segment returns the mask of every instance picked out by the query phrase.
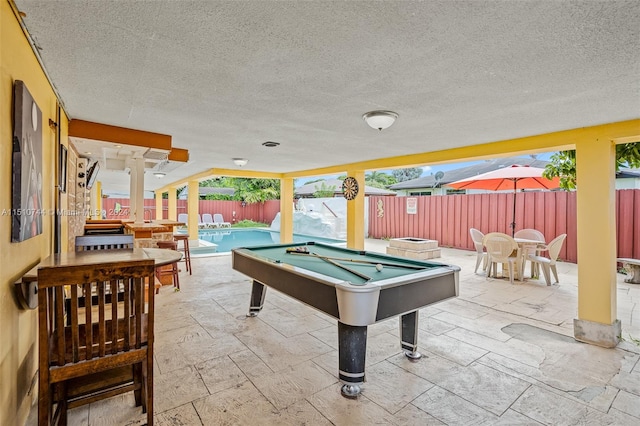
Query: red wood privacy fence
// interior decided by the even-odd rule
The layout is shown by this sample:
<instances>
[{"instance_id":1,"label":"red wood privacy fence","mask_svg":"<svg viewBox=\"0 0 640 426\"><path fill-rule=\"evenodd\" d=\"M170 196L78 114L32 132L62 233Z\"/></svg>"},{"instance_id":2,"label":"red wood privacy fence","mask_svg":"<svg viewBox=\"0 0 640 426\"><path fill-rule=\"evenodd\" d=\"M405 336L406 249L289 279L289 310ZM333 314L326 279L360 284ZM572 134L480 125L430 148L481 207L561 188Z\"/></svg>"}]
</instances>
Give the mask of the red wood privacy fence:
<instances>
[{"instance_id":1,"label":"red wood privacy fence","mask_svg":"<svg viewBox=\"0 0 640 426\"><path fill-rule=\"evenodd\" d=\"M439 246L475 250L469 234L469 228L476 228L484 233L493 232L501 232L511 234L510 224L513 217L513 193L488 193L484 194L407 197L369 197L369 237L374 238L396 238L409 237L439 240ZM516 230L526 228L534 228L543 232L547 241L560 234L566 233L567 237L560 254L561 259L571 262L577 262L576 217L576 192L566 192L521 192L516 195ZM616 196L618 257L640 258L640 190L618 190ZM407 203L411 204L415 200L415 214L408 214Z\"/></svg>"},{"instance_id":2,"label":"red wood privacy fence","mask_svg":"<svg viewBox=\"0 0 640 426\"><path fill-rule=\"evenodd\" d=\"M370 238L394 238L409 237L439 240L439 246L474 250L468 228L476 228L485 233L497 231L509 234L513 213L514 193L486 193L488 194L403 197L370 197L368 233ZM543 232L547 241L566 232L567 236L560 255L561 260L577 262L576 219L576 192L523 192L516 194L516 229L534 228ZM640 259L640 190L618 190L616 196L618 257L628 257ZM236 222L247 219L269 224L279 211L281 203L277 200L243 206L239 201L200 200L199 213L221 213L227 222ZM105 198L102 203L108 218L129 218L129 199ZM145 199L145 219L155 219L155 199ZM177 200L178 213L187 213L187 200ZM415 214L407 213L407 202L412 203L415 199ZM163 218L167 218L167 200L163 200ZM116 213L116 203L120 204L120 210Z\"/></svg>"}]
</instances>

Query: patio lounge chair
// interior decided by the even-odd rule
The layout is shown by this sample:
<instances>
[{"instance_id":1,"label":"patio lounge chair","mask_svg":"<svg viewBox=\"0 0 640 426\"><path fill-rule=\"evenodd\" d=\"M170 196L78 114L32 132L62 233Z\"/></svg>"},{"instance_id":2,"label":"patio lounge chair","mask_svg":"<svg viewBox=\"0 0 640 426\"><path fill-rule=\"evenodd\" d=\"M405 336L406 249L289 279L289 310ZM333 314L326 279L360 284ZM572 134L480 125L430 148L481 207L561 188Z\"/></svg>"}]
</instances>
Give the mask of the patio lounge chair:
<instances>
[{"instance_id":1,"label":"patio lounge chair","mask_svg":"<svg viewBox=\"0 0 640 426\"><path fill-rule=\"evenodd\" d=\"M206 228L216 228L220 226L216 223L214 221L211 214L210 213L206 213L202 215L203 224L204 223Z\"/></svg>"},{"instance_id":2,"label":"patio lounge chair","mask_svg":"<svg viewBox=\"0 0 640 426\"><path fill-rule=\"evenodd\" d=\"M177 221L185 224L182 226L188 226L188 214L184 213L180 213L179 215L178 213Z\"/></svg>"},{"instance_id":3,"label":"patio lounge chair","mask_svg":"<svg viewBox=\"0 0 640 426\"><path fill-rule=\"evenodd\" d=\"M198 228L207 228L208 226L208 224L204 222L203 222L202 218L200 214L198 214Z\"/></svg>"},{"instance_id":4,"label":"patio lounge chair","mask_svg":"<svg viewBox=\"0 0 640 426\"><path fill-rule=\"evenodd\" d=\"M229 222L224 221L222 214L217 213L213 215L213 221L216 225L217 223L217 227L231 227L231 223Z\"/></svg>"}]
</instances>

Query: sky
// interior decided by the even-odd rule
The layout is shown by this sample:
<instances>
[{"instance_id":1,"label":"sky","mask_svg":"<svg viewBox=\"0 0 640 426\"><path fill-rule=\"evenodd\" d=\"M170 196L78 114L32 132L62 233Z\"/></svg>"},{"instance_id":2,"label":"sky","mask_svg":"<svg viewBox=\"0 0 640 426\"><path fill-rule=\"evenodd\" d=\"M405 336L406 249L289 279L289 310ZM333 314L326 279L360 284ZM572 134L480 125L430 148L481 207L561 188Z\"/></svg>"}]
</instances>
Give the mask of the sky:
<instances>
[{"instance_id":1,"label":"sky","mask_svg":"<svg viewBox=\"0 0 640 426\"><path fill-rule=\"evenodd\" d=\"M445 172L450 170L457 169L475 164L481 163L482 160L477 161L454 163L422 167L423 171L421 176L425 176L436 173L439 171ZM316 181L321 178L326 179L335 179L340 175L323 175L319 176L302 178L296 181L296 186L300 186L311 181ZM549 152L547 153L541 153L537 155L537 159L541 160L548 161L554 152ZM391 174L392 169L379 171L383 173Z\"/></svg>"}]
</instances>

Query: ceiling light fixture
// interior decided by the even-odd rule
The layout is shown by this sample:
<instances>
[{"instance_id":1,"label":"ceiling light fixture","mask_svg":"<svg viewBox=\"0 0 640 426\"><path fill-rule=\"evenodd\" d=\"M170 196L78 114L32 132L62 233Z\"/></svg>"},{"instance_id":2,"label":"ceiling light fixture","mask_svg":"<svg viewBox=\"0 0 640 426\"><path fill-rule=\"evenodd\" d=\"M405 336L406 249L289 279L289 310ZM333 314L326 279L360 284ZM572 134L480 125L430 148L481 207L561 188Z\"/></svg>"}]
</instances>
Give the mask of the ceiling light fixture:
<instances>
[{"instance_id":1,"label":"ceiling light fixture","mask_svg":"<svg viewBox=\"0 0 640 426\"><path fill-rule=\"evenodd\" d=\"M153 174L157 179L163 178L166 176L166 172L163 171L165 167L169 164L169 161L165 159L159 163L158 164L153 172Z\"/></svg>"},{"instance_id":2,"label":"ceiling light fixture","mask_svg":"<svg viewBox=\"0 0 640 426\"><path fill-rule=\"evenodd\" d=\"M267 147L276 147L280 145L280 143L272 141L267 141L261 144L264 146Z\"/></svg>"},{"instance_id":3,"label":"ceiling light fixture","mask_svg":"<svg viewBox=\"0 0 640 426\"><path fill-rule=\"evenodd\" d=\"M392 125L398 117L398 114L391 111L377 110L375 111L371 111L364 114L363 118L368 125L373 128L380 131L386 129Z\"/></svg>"},{"instance_id":4,"label":"ceiling light fixture","mask_svg":"<svg viewBox=\"0 0 640 426\"><path fill-rule=\"evenodd\" d=\"M240 167L244 166L248 163L248 159L242 158L234 158L232 159L234 163L234 164Z\"/></svg>"}]
</instances>

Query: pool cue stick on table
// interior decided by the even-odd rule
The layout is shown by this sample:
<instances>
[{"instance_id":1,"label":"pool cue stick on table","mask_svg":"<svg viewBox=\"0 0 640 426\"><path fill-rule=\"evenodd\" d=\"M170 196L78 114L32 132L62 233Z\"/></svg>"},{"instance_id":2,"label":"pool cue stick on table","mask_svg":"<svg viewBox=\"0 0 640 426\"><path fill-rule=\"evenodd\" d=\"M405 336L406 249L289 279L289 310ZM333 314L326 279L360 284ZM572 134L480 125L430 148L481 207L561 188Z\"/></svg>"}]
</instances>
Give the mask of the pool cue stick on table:
<instances>
[{"instance_id":1,"label":"pool cue stick on table","mask_svg":"<svg viewBox=\"0 0 640 426\"><path fill-rule=\"evenodd\" d=\"M371 277L368 276L352 269L338 263L332 260L327 257L319 255L316 253L310 253L311 256L319 258L328 263L333 264L333 265L351 273L360 277L366 280L366 281L370 281Z\"/></svg>"},{"instance_id":2,"label":"pool cue stick on table","mask_svg":"<svg viewBox=\"0 0 640 426\"><path fill-rule=\"evenodd\" d=\"M372 278L366 275L347 267L336 262L332 260L325 256L322 256L316 253L306 251L302 252L298 251L287 250L286 253L289 254L303 254L308 256L320 258L322 260L344 270L358 276L366 281L370 281Z\"/></svg>"},{"instance_id":3,"label":"pool cue stick on table","mask_svg":"<svg viewBox=\"0 0 640 426\"><path fill-rule=\"evenodd\" d=\"M426 268L422 266L412 265L404 265L392 263L371 261L356 259L344 258L340 257L322 256L332 260L366 264L374 266L378 264L385 266L396 267L401 268L421 270ZM304 255L309 255L312 253L306 252L288 251L287 254Z\"/></svg>"}]
</instances>

